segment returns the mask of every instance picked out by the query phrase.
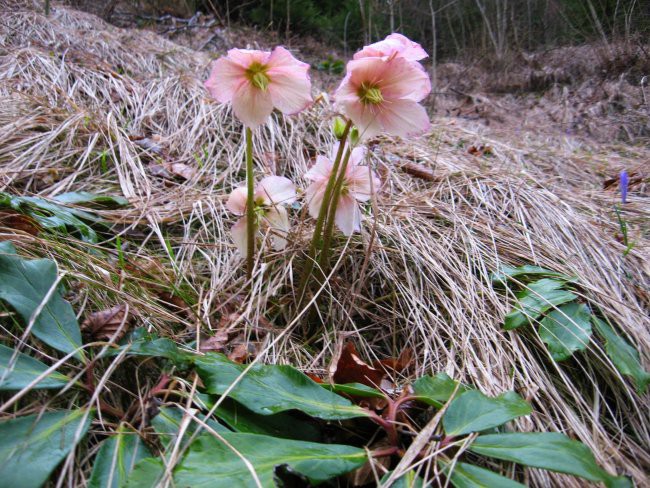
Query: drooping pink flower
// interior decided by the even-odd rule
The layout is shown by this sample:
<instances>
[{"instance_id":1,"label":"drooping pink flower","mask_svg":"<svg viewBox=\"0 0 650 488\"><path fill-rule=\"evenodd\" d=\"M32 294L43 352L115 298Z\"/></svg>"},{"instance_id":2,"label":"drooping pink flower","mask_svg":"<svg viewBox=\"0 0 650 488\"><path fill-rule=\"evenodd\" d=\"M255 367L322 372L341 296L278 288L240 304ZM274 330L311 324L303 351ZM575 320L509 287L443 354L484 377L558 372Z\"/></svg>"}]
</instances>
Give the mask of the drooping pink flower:
<instances>
[{"instance_id":1,"label":"drooping pink flower","mask_svg":"<svg viewBox=\"0 0 650 488\"><path fill-rule=\"evenodd\" d=\"M394 33L388 36L383 40L365 47L354 55L353 59L359 59L367 57L386 57L388 58L396 56L402 57L410 61L419 61L429 56L421 45L412 41L402 34Z\"/></svg>"},{"instance_id":2,"label":"drooping pink flower","mask_svg":"<svg viewBox=\"0 0 650 488\"><path fill-rule=\"evenodd\" d=\"M281 250L285 248L287 243L286 236L290 228L287 210L281 205L294 203L296 199L296 192L294 184L287 178L276 176L270 176L262 179L255 189L254 202L258 229L262 231L271 230L271 244L274 249ZM234 243L242 255L247 256L247 219L246 215L247 193L247 186L239 186L231 193L226 204L227 209L237 215L243 216L235 224L231 230Z\"/></svg>"},{"instance_id":3,"label":"drooping pink flower","mask_svg":"<svg viewBox=\"0 0 650 488\"><path fill-rule=\"evenodd\" d=\"M431 85L428 75L419 64L398 56L392 57L365 57L348 62L346 75L335 93L335 99L342 112L354 122L362 138L370 138L383 132L404 137L421 133L427 130L430 124L426 110L418 103L430 93Z\"/></svg>"},{"instance_id":4,"label":"drooping pink flower","mask_svg":"<svg viewBox=\"0 0 650 488\"><path fill-rule=\"evenodd\" d=\"M229 50L227 56L220 58L214 62L211 73L205 85L212 96L221 103L232 103L233 112L246 126L253 128L265 122L274 107L286 114L294 114L300 112L312 103L310 79L308 73L309 65L297 60L284 47L276 47L272 52L255 50L233 49Z\"/></svg>"},{"instance_id":5,"label":"drooping pink flower","mask_svg":"<svg viewBox=\"0 0 650 488\"><path fill-rule=\"evenodd\" d=\"M364 202L369 200L373 192L379 188L380 181L368 166L359 166L365 156L366 147L357 147L351 151L350 159L347 167L340 197L335 216L335 225L347 236L360 231L361 215L358 202ZM317 218L324 199L324 195L328 180L332 177L333 160L338 149L338 142L333 148L331 159L324 156L317 156L316 163L304 176L312 182L305 191L310 215L314 218Z\"/></svg>"}]
</instances>

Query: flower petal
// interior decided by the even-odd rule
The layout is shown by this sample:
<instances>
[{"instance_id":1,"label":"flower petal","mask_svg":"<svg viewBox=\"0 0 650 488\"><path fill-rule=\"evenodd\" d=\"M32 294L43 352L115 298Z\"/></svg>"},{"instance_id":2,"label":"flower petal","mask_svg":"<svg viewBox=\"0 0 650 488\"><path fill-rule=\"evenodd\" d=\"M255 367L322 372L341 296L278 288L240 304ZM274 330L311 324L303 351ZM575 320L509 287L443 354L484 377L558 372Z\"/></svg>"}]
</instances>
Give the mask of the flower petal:
<instances>
[{"instance_id":1,"label":"flower petal","mask_svg":"<svg viewBox=\"0 0 650 488\"><path fill-rule=\"evenodd\" d=\"M282 250L286 247L287 243L286 237L290 229L290 226L287 212L285 208L280 206L269 208L265 213L263 223L272 229L272 233L270 238L272 247L276 250Z\"/></svg>"},{"instance_id":2,"label":"flower petal","mask_svg":"<svg viewBox=\"0 0 650 488\"><path fill-rule=\"evenodd\" d=\"M403 137L420 134L428 130L430 126L429 118L425 108L411 100L396 100L387 105L384 109L378 116L378 118L385 131L391 134Z\"/></svg>"},{"instance_id":3,"label":"flower petal","mask_svg":"<svg viewBox=\"0 0 650 488\"><path fill-rule=\"evenodd\" d=\"M327 180L315 181L306 188L305 193L305 197L308 204L309 213L312 218L318 218L321 207L323 203L324 195L327 184Z\"/></svg>"},{"instance_id":4,"label":"flower petal","mask_svg":"<svg viewBox=\"0 0 650 488\"><path fill-rule=\"evenodd\" d=\"M341 105L342 111L353 121L359 132L360 139L368 139L374 137L382 132L382 127L378 117L379 109L369 105L365 105L357 99L357 101L345 102Z\"/></svg>"},{"instance_id":5,"label":"flower petal","mask_svg":"<svg viewBox=\"0 0 650 488\"><path fill-rule=\"evenodd\" d=\"M431 81L426 71L417 63L413 63L401 58L395 58L387 61L382 74L382 80L380 84L381 92L385 99L390 101L400 98L406 98L418 102L425 98L431 91Z\"/></svg>"},{"instance_id":6,"label":"flower petal","mask_svg":"<svg viewBox=\"0 0 650 488\"><path fill-rule=\"evenodd\" d=\"M360 51L355 54L353 59L360 59L366 57L382 57L399 56L410 61L418 61L429 56L421 45L412 41L402 34L394 33L388 36L382 41L366 46Z\"/></svg>"},{"instance_id":7,"label":"flower petal","mask_svg":"<svg viewBox=\"0 0 650 488\"><path fill-rule=\"evenodd\" d=\"M346 181L350 194L357 200L362 202L369 200L372 194L377 191L380 185L380 181L372 170L367 166L356 166L349 168L346 175Z\"/></svg>"},{"instance_id":8,"label":"flower petal","mask_svg":"<svg viewBox=\"0 0 650 488\"><path fill-rule=\"evenodd\" d=\"M296 192L295 185L288 178L276 176L268 176L261 180L256 189L256 198L262 198L267 205L276 204L290 204L296 201Z\"/></svg>"},{"instance_id":9,"label":"flower petal","mask_svg":"<svg viewBox=\"0 0 650 488\"><path fill-rule=\"evenodd\" d=\"M221 57L213 63L212 69L209 77L204 84L211 96L221 103L226 103L231 102L236 92L247 82L245 75L245 68L226 57Z\"/></svg>"},{"instance_id":10,"label":"flower petal","mask_svg":"<svg viewBox=\"0 0 650 488\"><path fill-rule=\"evenodd\" d=\"M245 257L247 256L247 221L246 217L242 217L234 225L231 230L232 238L235 245L241 254Z\"/></svg>"},{"instance_id":11,"label":"flower petal","mask_svg":"<svg viewBox=\"0 0 650 488\"><path fill-rule=\"evenodd\" d=\"M232 100L233 112L247 127L254 128L266 121L272 111L273 106L269 92L257 88L247 81L237 91L234 95Z\"/></svg>"},{"instance_id":12,"label":"flower petal","mask_svg":"<svg viewBox=\"0 0 650 488\"><path fill-rule=\"evenodd\" d=\"M348 166L348 168L358 165L363 161L367 152L367 148L364 146L357 146L352 150Z\"/></svg>"},{"instance_id":13,"label":"flower petal","mask_svg":"<svg viewBox=\"0 0 650 488\"><path fill-rule=\"evenodd\" d=\"M317 155L316 162L304 175L305 178L314 181L318 181L330 179L329 178L333 168L333 163L327 158L323 156Z\"/></svg>"},{"instance_id":14,"label":"flower petal","mask_svg":"<svg viewBox=\"0 0 650 488\"><path fill-rule=\"evenodd\" d=\"M266 73L269 77L270 81L268 88L274 106L285 114L295 114L307 108L313 101L311 94L311 82L308 73L309 65L299 61L288 51L282 47L276 47L271 54L267 64L268 68Z\"/></svg>"},{"instance_id":15,"label":"flower petal","mask_svg":"<svg viewBox=\"0 0 650 488\"><path fill-rule=\"evenodd\" d=\"M247 196L247 190L246 186L241 186L234 189L231 193L226 203L226 208L233 213L237 215L244 215L246 210Z\"/></svg>"},{"instance_id":16,"label":"flower petal","mask_svg":"<svg viewBox=\"0 0 650 488\"><path fill-rule=\"evenodd\" d=\"M258 50L240 49L234 48L236 49L230 49L227 53L227 58L245 68L246 69L250 67L252 63L257 63L261 65L266 65L272 52Z\"/></svg>"},{"instance_id":17,"label":"flower petal","mask_svg":"<svg viewBox=\"0 0 650 488\"><path fill-rule=\"evenodd\" d=\"M344 235L348 236L356 231L360 231L360 227L361 215L357 201L350 195L340 196L335 217L335 223Z\"/></svg>"}]
</instances>

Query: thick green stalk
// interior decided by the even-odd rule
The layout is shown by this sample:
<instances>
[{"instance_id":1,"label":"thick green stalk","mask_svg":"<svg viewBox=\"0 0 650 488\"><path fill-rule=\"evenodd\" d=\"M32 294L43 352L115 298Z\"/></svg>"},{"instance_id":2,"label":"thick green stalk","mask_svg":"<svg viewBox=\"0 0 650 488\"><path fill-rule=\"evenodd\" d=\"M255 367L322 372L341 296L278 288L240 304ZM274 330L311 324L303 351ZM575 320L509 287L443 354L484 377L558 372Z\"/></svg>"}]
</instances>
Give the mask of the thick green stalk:
<instances>
[{"instance_id":1,"label":"thick green stalk","mask_svg":"<svg viewBox=\"0 0 650 488\"><path fill-rule=\"evenodd\" d=\"M324 274L328 273L329 263L329 255L332 238L334 230L335 218L336 212L340 198L347 168L351 155L351 149L348 149L344 158L334 186L330 204L326 227L323 233L323 244L322 251L319 257L318 262L320 270Z\"/></svg>"},{"instance_id":2,"label":"thick green stalk","mask_svg":"<svg viewBox=\"0 0 650 488\"><path fill-rule=\"evenodd\" d=\"M336 179L346 143L352 124L348 119L342 135L339 141L339 147L333 165L332 172L325 189L323 201L321 206L312 238L308 255L299 285L298 300L298 307L299 309L304 298L308 283L311 276L316 258L316 255L322 235L323 226L328 215L332 192L336 183Z\"/></svg>"},{"instance_id":3,"label":"thick green stalk","mask_svg":"<svg viewBox=\"0 0 650 488\"><path fill-rule=\"evenodd\" d=\"M255 186L252 147L252 130L247 126L245 130L246 146L246 169L247 191L246 217L247 221L247 277L249 280L252 278L255 259L255 245L256 227L254 193Z\"/></svg>"}]
</instances>

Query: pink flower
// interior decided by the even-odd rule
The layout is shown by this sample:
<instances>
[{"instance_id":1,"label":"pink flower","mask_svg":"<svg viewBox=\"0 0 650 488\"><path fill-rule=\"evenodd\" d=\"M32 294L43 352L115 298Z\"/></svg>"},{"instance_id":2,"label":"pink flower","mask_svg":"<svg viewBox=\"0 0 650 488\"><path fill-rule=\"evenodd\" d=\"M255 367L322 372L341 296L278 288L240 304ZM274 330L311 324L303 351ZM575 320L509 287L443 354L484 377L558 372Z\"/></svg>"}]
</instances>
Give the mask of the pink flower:
<instances>
[{"instance_id":1,"label":"pink flower","mask_svg":"<svg viewBox=\"0 0 650 488\"><path fill-rule=\"evenodd\" d=\"M426 110L418 103L430 93L431 85L428 75L419 64L398 56L391 57L367 57L353 60L347 63L347 73L335 94L335 99L343 113L349 117L357 127L362 137L369 138L383 132L404 137L424 132L428 129L430 124Z\"/></svg>"},{"instance_id":2,"label":"pink flower","mask_svg":"<svg viewBox=\"0 0 650 488\"><path fill-rule=\"evenodd\" d=\"M312 103L310 79L308 73L309 65L297 60L284 47L277 47L271 52L253 50L231 49L226 56L215 61L210 75L205 85L212 96L221 103L232 103L234 114L247 126L253 128L265 122L274 107L286 114L294 114L300 112Z\"/></svg>"},{"instance_id":3,"label":"pink flower","mask_svg":"<svg viewBox=\"0 0 650 488\"><path fill-rule=\"evenodd\" d=\"M429 56L421 45L412 41L402 34L394 33L387 36L385 40L366 46L360 51L355 54L353 58L355 60L367 57L385 57L389 58L395 56L403 57L409 61L419 61Z\"/></svg>"},{"instance_id":4,"label":"pink flower","mask_svg":"<svg viewBox=\"0 0 650 488\"><path fill-rule=\"evenodd\" d=\"M259 230L265 231L269 229L272 231L271 240L272 247L277 250L285 249L287 242L285 238L290 228L287 211L281 204L290 204L296 201L296 192L294 184L287 178L275 176L270 176L262 179L255 189L254 201L255 205L255 213ZM246 214L247 192L246 186L241 186L233 190L226 204L228 210L241 217L232 228L232 235L234 243L242 255L247 256L247 221Z\"/></svg>"},{"instance_id":5,"label":"pink flower","mask_svg":"<svg viewBox=\"0 0 650 488\"><path fill-rule=\"evenodd\" d=\"M335 216L335 222L338 228L347 236L360 230L361 214L358 203L368 201L374 191L380 187L380 181L372 171L366 166L359 166L365 156L366 147L358 147L352 150ZM316 164L304 176L313 182L306 190L306 195L310 214L313 218L317 218L323 202L325 190L328 180L332 177L333 160L338 149L338 142L333 149L331 159L323 156L317 156Z\"/></svg>"}]
</instances>

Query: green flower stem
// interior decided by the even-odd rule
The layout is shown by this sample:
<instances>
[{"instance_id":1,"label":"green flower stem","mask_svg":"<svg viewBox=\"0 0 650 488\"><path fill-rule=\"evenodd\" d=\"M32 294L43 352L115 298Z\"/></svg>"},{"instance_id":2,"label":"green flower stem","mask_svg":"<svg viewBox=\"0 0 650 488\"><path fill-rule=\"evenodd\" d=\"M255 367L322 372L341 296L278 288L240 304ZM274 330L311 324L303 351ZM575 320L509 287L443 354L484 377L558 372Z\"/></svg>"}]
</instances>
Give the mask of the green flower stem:
<instances>
[{"instance_id":1,"label":"green flower stem","mask_svg":"<svg viewBox=\"0 0 650 488\"><path fill-rule=\"evenodd\" d=\"M330 178L325 189L323 201L321 206L312 238L308 255L300 282L298 296L298 308L300 308L304 298L308 283L312 273L321 236L324 224L328 214L332 192L336 183L336 179L346 143L352 124L352 120L348 120L346 124L342 135L339 141L339 147L334 162Z\"/></svg>"},{"instance_id":2,"label":"green flower stem","mask_svg":"<svg viewBox=\"0 0 650 488\"><path fill-rule=\"evenodd\" d=\"M318 260L319 268L324 275L328 272L329 264L329 257L332 238L334 230L335 218L336 212L340 198L347 168L351 154L351 149L348 149L342 163L334 188L328 214L327 223L323 236L323 242L322 251Z\"/></svg>"},{"instance_id":3,"label":"green flower stem","mask_svg":"<svg viewBox=\"0 0 650 488\"><path fill-rule=\"evenodd\" d=\"M245 130L246 146L246 169L247 191L246 217L247 219L247 279L252 279L255 257L255 245L256 225L254 201L254 190L255 186L252 147L252 130L247 126Z\"/></svg>"}]
</instances>

